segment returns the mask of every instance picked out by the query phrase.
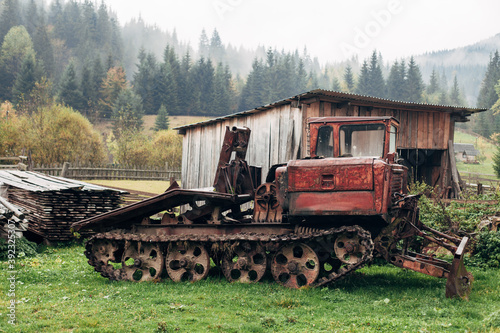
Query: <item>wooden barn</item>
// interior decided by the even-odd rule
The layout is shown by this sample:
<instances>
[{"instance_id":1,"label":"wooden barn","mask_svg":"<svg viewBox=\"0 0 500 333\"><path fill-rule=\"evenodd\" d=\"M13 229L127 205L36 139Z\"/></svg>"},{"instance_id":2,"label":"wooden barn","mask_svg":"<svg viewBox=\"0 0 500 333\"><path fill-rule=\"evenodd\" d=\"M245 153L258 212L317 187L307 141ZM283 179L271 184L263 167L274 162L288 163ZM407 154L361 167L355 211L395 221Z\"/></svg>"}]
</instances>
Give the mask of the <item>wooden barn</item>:
<instances>
[{"instance_id":1,"label":"wooden barn","mask_svg":"<svg viewBox=\"0 0 500 333\"><path fill-rule=\"evenodd\" d=\"M251 110L176 128L183 137L182 184L183 188L200 188L212 186L214 176L226 126L246 126L252 131L246 160L252 165L262 166L263 180L269 168L274 164L285 163L290 160L309 156L307 119L311 117L332 116L391 116L400 121L400 132L398 138L398 152L410 170L412 178L439 188L444 196L454 195L451 189L459 183L459 177L454 164L453 142L455 122L466 122L471 114L486 110L482 109L454 106L434 105L396 101L366 96L323 90L314 90Z\"/></svg>"}]
</instances>

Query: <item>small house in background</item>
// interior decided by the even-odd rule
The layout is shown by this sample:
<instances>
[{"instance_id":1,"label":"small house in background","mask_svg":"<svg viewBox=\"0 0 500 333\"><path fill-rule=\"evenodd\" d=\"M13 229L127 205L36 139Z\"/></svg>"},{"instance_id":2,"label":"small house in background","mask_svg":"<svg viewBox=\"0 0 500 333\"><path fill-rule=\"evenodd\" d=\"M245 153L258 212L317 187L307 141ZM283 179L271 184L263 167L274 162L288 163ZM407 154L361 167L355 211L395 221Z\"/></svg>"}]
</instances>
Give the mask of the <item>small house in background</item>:
<instances>
[{"instance_id":1,"label":"small house in background","mask_svg":"<svg viewBox=\"0 0 500 333\"><path fill-rule=\"evenodd\" d=\"M454 143L454 150L457 161L461 161L468 164L477 164L480 162L476 159L480 155L480 151L476 149L475 148L473 144L459 143Z\"/></svg>"},{"instance_id":2,"label":"small house in background","mask_svg":"<svg viewBox=\"0 0 500 333\"><path fill-rule=\"evenodd\" d=\"M0 195L10 203L24 210L28 226L24 234L27 239L38 242L44 241L53 242L70 240L74 237L70 228L71 223L120 207L122 196L126 192L65 178L49 176L36 172L13 170L0 170Z\"/></svg>"},{"instance_id":3,"label":"small house in background","mask_svg":"<svg viewBox=\"0 0 500 333\"><path fill-rule=\"evenodd\" d=\"M443 197L458 195L460 179L456 169L453 148L455 122L467 122L469 116L486 109L404 102L359 95L318 89L250 110L189 125L177 127L179 134L183 135L182 186L186 188L200 188L212 186L222 142L226 126L248 127L252 131L246 157L251 165L261 166L263 171L262 179L265 179L267 171L273 165L309 156L308 138L309 132L307 120L311 117L336 116L392 116L400 122L400 132L397 141L398 153L410 170L411 177L440 189Z\"/></svg>"}]
</instances>

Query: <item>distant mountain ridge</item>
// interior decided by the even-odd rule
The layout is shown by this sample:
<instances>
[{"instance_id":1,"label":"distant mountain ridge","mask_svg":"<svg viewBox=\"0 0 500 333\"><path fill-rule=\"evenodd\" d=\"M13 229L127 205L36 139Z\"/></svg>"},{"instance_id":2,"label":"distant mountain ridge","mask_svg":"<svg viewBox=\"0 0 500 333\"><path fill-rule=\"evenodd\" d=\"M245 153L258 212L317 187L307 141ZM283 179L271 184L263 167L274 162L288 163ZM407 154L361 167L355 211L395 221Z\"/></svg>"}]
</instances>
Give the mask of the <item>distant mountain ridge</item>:
<instances>
[{"instance_id":1,"label":"distant mountain ridge","mask_svg":"<svg viewBox=\"0 0 500 333\"><path fill-rule=\"evenodd\" d=\"M448 50L436 51L414 56L421 69L424 78L428 78L434 68L440 75L443 71L446 77L450 86L454 76L456 74L463 92L470 106L476 106L477 98L482 80L491 56L496 50L500 50L500 33L491 37L470 45Z\"/></svg>"}]
</instances>

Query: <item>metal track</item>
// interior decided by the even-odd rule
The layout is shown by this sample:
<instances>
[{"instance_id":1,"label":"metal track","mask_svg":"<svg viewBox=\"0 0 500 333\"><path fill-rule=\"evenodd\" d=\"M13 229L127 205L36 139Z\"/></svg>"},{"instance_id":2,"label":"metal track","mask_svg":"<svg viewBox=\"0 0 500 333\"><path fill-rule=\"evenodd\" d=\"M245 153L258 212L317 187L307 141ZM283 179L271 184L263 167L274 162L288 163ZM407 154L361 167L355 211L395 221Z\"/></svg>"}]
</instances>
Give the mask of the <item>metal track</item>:
<instances>
[{"instance_id":1,"label":"metal track","mask_svg":"<svg viewBox=\"0 0 500 333\"><path fill-rule=\"evenodd\" d=\"M323 286L338 280L360 268L372 260L374 245L369 232L358 226L343 226L338 228L333 228L325 230L313 229L297 229L297 233L279 235L275 235L244 233L225 235L183 235L153 236L141 234L136 234L121 230L107 232L94 235L87 241L85 254L88 259L89 264L93 266L102 276L112 280L121 280L122 278L120 271L109 264L104 264L92 250L94 243L99 240L106 240L124 247L126 243L135 242L158 243L163 249L167 249L171 243L178 242L199 242L204 244L208 250L214 244L224 245L242 241L257 242L266 247L276 249L284 245L295 242L308 243L321 240L330 239L334 236L347 232L350 233L355 233L360 240L360 244L365 247L365 252L357 264L344 264L338 270L320 278L310 285L315 287Z\"/></svg>"}]
</instances>

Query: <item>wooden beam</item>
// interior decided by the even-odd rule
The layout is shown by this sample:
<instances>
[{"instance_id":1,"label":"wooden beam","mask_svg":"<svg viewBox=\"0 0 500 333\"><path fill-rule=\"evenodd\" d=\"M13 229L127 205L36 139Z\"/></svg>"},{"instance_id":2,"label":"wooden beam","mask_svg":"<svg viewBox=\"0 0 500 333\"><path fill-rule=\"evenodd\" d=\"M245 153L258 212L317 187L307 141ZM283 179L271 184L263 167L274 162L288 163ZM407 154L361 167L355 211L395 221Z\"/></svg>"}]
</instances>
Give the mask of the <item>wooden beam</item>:
<instances>
[{"instance_id":1,"label":"wooden beam","mask_svg":"<svg viewBox=\"0 0 500 333\"><path fill-rule=\"evenodd\" d=\"M448 148L449 154L449 158L452 175L452 185L455 193L455 197L458 199L462 199L461 193L461 189L459 183L460 180L457 168L456 167L455 156L453 142L452 140L449 140Z\"/></svg>"}]
</instances>

